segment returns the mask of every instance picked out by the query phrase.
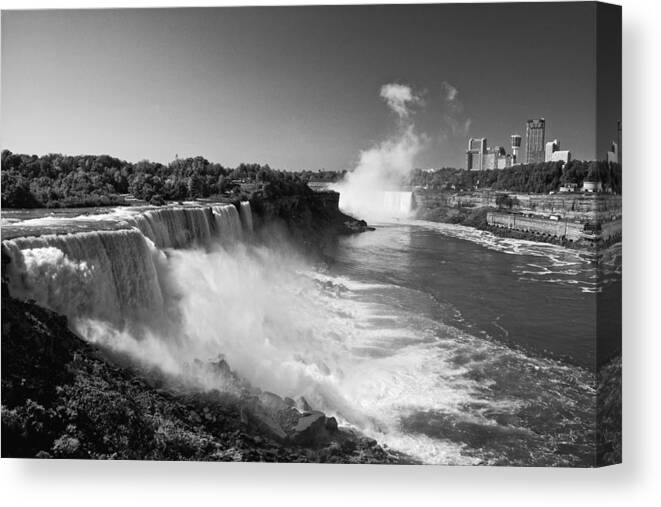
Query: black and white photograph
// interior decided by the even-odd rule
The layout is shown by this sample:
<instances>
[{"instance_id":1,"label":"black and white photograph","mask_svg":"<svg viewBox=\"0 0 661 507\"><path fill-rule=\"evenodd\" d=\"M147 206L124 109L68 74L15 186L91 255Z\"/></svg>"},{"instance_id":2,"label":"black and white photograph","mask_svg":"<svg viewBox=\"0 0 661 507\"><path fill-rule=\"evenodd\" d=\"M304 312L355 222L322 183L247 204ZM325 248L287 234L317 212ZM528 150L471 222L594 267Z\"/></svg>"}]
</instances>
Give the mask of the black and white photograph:
<instances>
[{"instance_id":1,"label":"black and white photograph","mask_svg":"<svg viewBox=\"0 0 661 507\"><path fill-rule=\"evenodd\" d=\"M537 467L593 468L622 462L622 7L594 2L248 6L1 10L2 458Z\"/></svg>"}]
</instances>

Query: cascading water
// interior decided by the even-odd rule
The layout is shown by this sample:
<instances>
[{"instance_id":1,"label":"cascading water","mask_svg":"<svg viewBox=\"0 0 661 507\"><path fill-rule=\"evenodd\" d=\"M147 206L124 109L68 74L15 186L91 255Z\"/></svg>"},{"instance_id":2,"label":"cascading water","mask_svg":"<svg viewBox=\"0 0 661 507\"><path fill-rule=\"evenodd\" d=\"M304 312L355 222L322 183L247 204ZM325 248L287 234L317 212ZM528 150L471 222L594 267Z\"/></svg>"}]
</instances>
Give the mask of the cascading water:
<instances>
[{"instance_id":1,"label":"cascading water","mask_svg":"<svg viewBox=\"0 0 661 507\"><path fill-rule=\"evenodd\" d=\"M212 224L211 209L204 207L167 207L144 212L127 219L130 224L135 226L159 248L182 248L190 245L194 242L201 244L208 243L212 235L213 228Z\"/></svg>"},{"instance_id":2,"label":"cascading water","mask_svg":"<svg viewBox=\"0 0 661 507\"><path fill-rule=\"evenodd\" d=\"M238 209L227 204L177 217L184 210L121 210L95 221L120 222L125 228L4 240L3 247L10 257L8 271L11 294L32 299L70 317L71 325L86 339L166 372L197 388L231 389L197 366L196 360L214 360L222 353L232 368L256 386L286 396L304 395L312 405L390 446L434 463L498 463L575 464L593 452L584 433L589 426L594 395L586 373L549 360L529 357L449 324L444 308L416 281L411 289L396 277L414 277L427 261L433 272L439 264L436 257L420 262L409 259L416 247L405 231L383 228L384 239L375 233L348 238L332 272L321 272L289 250L222 240L233 235L237 223L246 234L251 212L247 202ZM409 204L409 197L397 195L389 202L399 211ZM481 245L464 256L468 261L484 258ZM559 441L571 450L565 455L554 452ZM426 255L444 255L442 250L419 249ZM187 233L180 237L172 224L182 224ZM189 248L162 247L158 245L182 245Z\"/></svg>"},{"instance_id":3,"label":"cascading water","mask_svg":"<svg viewBox=\"0 0 661 507\"><path fill-rule=\"evenodd\" d=\"M373 190L356 189L339 184L335 189L340 192L339 206L342 211L351 215L371 221L382 221L386 222L396 219L406 219L411 217L415 204L413 192L409 191Z\"/></svg>"},{"instance_id":4,"label":"cascading water","mask_svg":"<svg viewBox=\"0 0 661 507\"><path fill-rule=\"evenodd\" d=\"M212 206L213 214L215 218L215 224L216 230L222 240L234 241L242 238L242 224L236 207L231 204ZM249 202L245 203L249 206Z\"/></svg>"},{"instance_id":5,"label":"cascading water","mask_svg":"<svg viewBox=\"0 0 661 507\"><path fill-rule=\"evenodd\" d=\"M242 238L242 223L237 208L232 203L209 207L189 206L170 207L134 211L121 208L112 213L96 217L98 224L107 227L112 224L108 230L87 231L86 227L95 217L84 216L62 221L67 223L72 233L35 235L58 221L48 218L23 222L27 227L16 226L24 235L3 242L3 246L11 261L9 266L10 286L12 293L20 297L30 297L40 303L72 318L84 317L98 319L117 325L133 322L156 321L163 316L164 302L159 279L164 257L163 249L203 246L210 247L216 239L227 245ZM244 202L241 207L244 214L250 215L250 202ZM121 228L122 223L128 224L130 228Z\"/></svg>"},{"instance_id":6,"label":"cascading water","mask_svg":"<svg viewBox=\"0 0 661 507\"><path fill-rule=\"evenodd\" d=\"M253 224L252 213L249 201L242 201L240 204L240 212L241 222L244 230L249 234L253 232Z\"/></svg>"},{"instance_id":7,"label":"cascading water","mask_svg":"<svg viewBox=\"0 0 661 507\"><path fill-rule=\"evenodd\" d=\"M158 318L163 312L164 304L154 259L156 252L142 233L134 229L109 231L85 232L63 235L48 235L3 241L3 245L11 261L8 267L11 293L19 297L32 298L39 303L71 318L83 316L102 320L121 327L126 322Z\"/></svg>"},{"instance_id":8,"label":"cascading water","mask_svg":"<svg viewBox=\"0 0 661 507\"><path fill-rule=\"evenodd\" d=\"M385 191L383 197L384 208L387 213L392 213L393 216L398 217L405 217L410 215L414 207L414 201L413 192L407 191Z\"/></svg>"}]
</instances>

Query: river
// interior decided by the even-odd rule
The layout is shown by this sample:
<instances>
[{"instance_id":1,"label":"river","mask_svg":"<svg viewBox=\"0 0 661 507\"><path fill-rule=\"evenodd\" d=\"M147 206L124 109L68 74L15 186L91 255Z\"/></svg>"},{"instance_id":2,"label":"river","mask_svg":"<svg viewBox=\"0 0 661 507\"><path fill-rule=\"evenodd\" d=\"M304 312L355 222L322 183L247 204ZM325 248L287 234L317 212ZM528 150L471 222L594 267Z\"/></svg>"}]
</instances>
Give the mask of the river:
<instances>
[{"instance_id":1,"label":"river","mask_svg":"<svg viewBox=\"0 0 661 507\"><path fill-rule=\"evenodd\" d=\"M215 243L204 248L175 249L159 246L147 237L138 250L133 236L113 253L103 257L110 266L95 271L94 264L101 256L89 246L90 217L79 221L85 233L71 249L65 239L18 240L11 245L25 264L18 288L68 316L86 339L134 355L137 359L177 375L189 375L192 360L223 355L235 370L256 385L284 396L304 395L312 404L383 443L426 463L462 464L590 466L594 459L596 309L604 294L620 290L621 250L617 244L600 256L540 243L500 238L462 226L407 220L376 224L377 230L341 238L326 254L326 263L312 263L288 247L268 247L250 241ZM125 216L118 231L111 226L93 248L107 248L112 234L127 236ZM139 291L130 270L144 270L147 265L151 276ZM94 279L101 270L116 287L110 293ZM114 293L140 300L125 302L110 314ZM151 316L127 314L148 299ZM217 224L239 224L237 214L226 218L214 211ZM2 229L24 231L27 223L18 221ZM125 259L144 256L134 269ZM45 223L55 231L59 219L50 217ZM206 224L206 234L213 236L215 226ZM617 342L615 329L605 338ZM116 263L125 266L119 278Z\"/></svg>"}]
</instances>

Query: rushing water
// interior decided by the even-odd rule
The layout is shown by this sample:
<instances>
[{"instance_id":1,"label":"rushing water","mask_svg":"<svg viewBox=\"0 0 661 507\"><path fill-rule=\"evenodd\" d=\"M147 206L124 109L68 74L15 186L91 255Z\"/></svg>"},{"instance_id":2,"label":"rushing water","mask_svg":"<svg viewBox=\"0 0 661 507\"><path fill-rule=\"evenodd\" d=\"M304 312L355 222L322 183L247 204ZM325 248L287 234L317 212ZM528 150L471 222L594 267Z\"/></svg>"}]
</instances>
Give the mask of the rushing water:
<instances>
[{"instance_id":1,"label":"rushing water","mask_svg":"<svg viewBox=\"0 0 661 507\"><path fill-rule=\"evenodd\" d=\"M3 242L12 257L12 291L69 315L75 328L86 338L204 387L221 387L191 369L195 359L211 359L223 354L235 370L256 385L284 396L304 395L312 404L384 443L428 463L550 465L586 466L593 463L595 402L594 379L590 369L595 360L595 306L603 288L619 286L620 247L612 247L600 258L600 280L593 256L550 245L500 238L467 227L412 221L378 225L377 231L341 238L324 265L312 265L287 247L264 247L249 241L252 222L248 204L239 207L125 211L90 217L39 218L3 227L3 236L45 226L47 234L36 239L20 238ZM90 232L90 221L103 231ZM67 228L76 234L53 234Z\"/></svg>"},{"instance_id":2,"label":"rushing water","mask_svg":"<svg viewBox=\"0 0 661 507\"><path fill-rule=\"evenodd\" d=\"M415 204L414 193L410 191L388 190L367 190L362 186L347 187L341 183L330 187L340 192L339 205L342 210L348 214L363 218L371 222L375 220L387 220L392 218L405 219L411 217Z\"/></svg>"},{"instance_id":3,"label":"rushing water","mask_svg":"<svg viewBox=\"0 0 661 507\"><path fill-rule=\"evenodd\" d=\"M390 413L392 429L384 440L397 448L405 448L429 462L586 465L591 463L595 402L591 369L595 363L596 305L602 289L618 291L621 257L619 244L608 250L600 279L593 255L551 245L502 238L460 226L413 221L399 224L384 224L372 233L344 238L333 255L335 261L327 274L340 293L366 309L358 320L369 339L362 342L355 353L365 356L366 369L377 374L363 375L362 395L387 408L377 417Z\"/></svg>"}]
</instances>

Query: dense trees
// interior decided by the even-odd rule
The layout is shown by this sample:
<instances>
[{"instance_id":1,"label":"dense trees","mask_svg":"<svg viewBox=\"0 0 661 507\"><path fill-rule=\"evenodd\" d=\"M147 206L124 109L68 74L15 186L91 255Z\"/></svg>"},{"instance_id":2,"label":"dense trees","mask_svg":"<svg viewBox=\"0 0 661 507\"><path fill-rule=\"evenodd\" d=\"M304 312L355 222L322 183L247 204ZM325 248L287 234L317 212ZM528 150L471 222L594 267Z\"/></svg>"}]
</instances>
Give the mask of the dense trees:
<instances>
[{"instance_id":1,"label":"dense trees","mask_svg":"<svg viewBox=\"0 0 661 507\"><path fill-rule=\"evenodd\" d=\"M2 153L2 206L10 208L23 207L61 207L115 205L124 203L123 194L131 194L135 197L153 203L207 197L223 194L239 194L247 187L262 190L266 196L297 194L310 192L306 181L339 181L347 171L305 171L298 173L272 170L268 165L242 164L232 169L207 161L204 157L178 158L167 165L146 160L131 163L106 155L90 155L70 156L51 154L43 156L16 154L4 149ZM600 181L604 188L621 194L621 165L602 161L572 161L566 164L555 162L516 166L500 170L472 171L450 168L444 168L431 172L416 170L412 173L409 183L437 190L468 190L478 188L518 192L545 193L558 190L561 185L572 183L581 186L584 181Z\"/></svg>"},{"instance_id":2,"label":"dense trees","mask_svg":"<svg viewBox=\"0 0 661 507\"><path fill-rule=\"evenodd\" d=\"M4 149L2 153L2 206L10 208L25 207L63 207L113 205L124 203L123 194L131 194L136 198L155 203L161 203L167 200L182 200L229 193L240 194L242 186L253 183L270 195L277 195L309 191L299 174L272 170L268 165L252 164L241 164L233 169L212 163L201 157L177 159L166 165L146 160L131 163L105 155L66 156L59 154L49 154L43 156L16 154Z\"/></svg>"},{"instance_id":3,"label":"dense trees","mask_svg":"<svg viewBox=\"0 0 661 507\"><path fill-rule=\"evenodd\" d=\"M334 182L339 181L344 178L347 172L346 170L340 171L320 170L316 171L305 170L300 173L302 179L306 181L313 181Z\"/></svg>"},{"instance_id":4,"label":"dense trees","mask_svg":"<svg viewBox=\"0 0 661 507\"><path fill-rule=\"evenodd\" d=\"M547 162L535 164L524 164L498 170L472 171L450 168L444 168L431 172L416 170L411 174L410 185L426 186L435 190L468 190L476 188L490 188L496 190L504 190L517 192L540 193L546 193L558 190L560 186L572 183L580 187L584 181L600 181L605 189L609 189L616 193L621 193L622 188L621 179L621 165L601 161L578 161L574 160L567 163L559 162Z\"/></svg>"}]
</instances>

